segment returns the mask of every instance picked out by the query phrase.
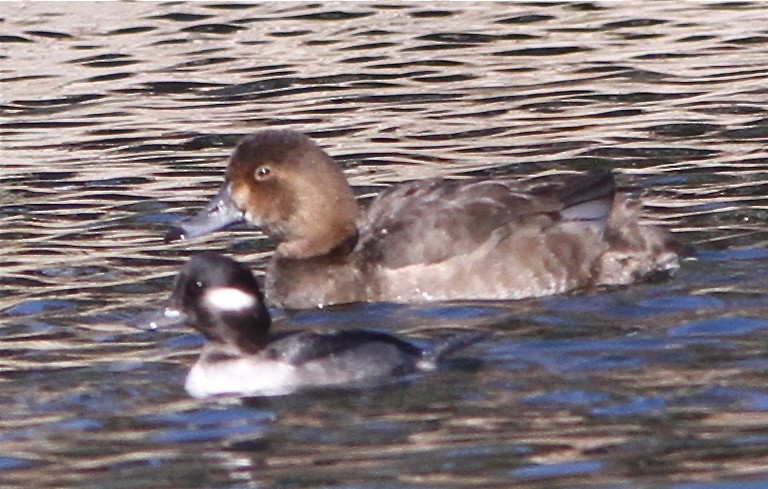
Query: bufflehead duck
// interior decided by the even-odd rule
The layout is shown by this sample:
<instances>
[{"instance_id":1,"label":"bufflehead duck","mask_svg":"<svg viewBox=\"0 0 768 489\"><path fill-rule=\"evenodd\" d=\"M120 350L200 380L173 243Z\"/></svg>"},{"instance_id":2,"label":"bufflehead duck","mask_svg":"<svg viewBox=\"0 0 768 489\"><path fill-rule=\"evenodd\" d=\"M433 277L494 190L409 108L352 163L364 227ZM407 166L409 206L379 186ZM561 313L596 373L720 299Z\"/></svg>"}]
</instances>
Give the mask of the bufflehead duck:
<instances>
[{"instance_id":1,"label":"bufflehead duck","mask_svg":"<svg viewBox=\"0 0 768 489\"><path fill-rule=\"evenodd\" d=\"M282 395L310 386L350 385L383 380L421 370L433 369L442 357L458 349L479 341L488 336L486 332L459 335L426 349L383 332L359 329L291 332L269 335L271 319L254 275L240 263L217 253L205 252L192 257L177 276L171 297L160 314L152 318L144 318L146 330L170 324L186 323L201 333L206 340L200 356L186 377L185 388L190 395L197 398L226 394L247 395Z\"/></svg>"},{"instance_id":2,"label":"bufflehead duck","mask_svg":"<svg viewBox=\"0 0 768 489\"><path fill-rule=\"evenodd\" d=\"M167 233L166 242L196 237L244 220L260 227L279 242L266 273L266 296L274 305L287 308L306 308L346 302L420 302L465 299L521 299L601 286L629 284L652 275L672 272L679 267L682 245L664 229L640 223L641 202L616 193L613 175L606 172L547 182L510 183L486 179L466 180L429 179L399 185L382 192L362 213L339 165L309 138L292 130L265 130L245 137L233 151L221 189L203 210Z\"/></svg>"}]
</instances>

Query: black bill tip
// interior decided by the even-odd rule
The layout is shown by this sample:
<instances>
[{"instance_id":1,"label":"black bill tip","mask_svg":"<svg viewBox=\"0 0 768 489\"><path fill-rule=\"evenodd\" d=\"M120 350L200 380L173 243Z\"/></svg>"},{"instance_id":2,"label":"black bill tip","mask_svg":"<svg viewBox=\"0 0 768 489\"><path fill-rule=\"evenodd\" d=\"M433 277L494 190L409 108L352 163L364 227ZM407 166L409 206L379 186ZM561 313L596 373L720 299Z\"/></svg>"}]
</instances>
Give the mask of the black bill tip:
<instances>
[{"instance_id":1,"label":"black bill tip","mask_svg":"<svg viewBox=\"0 0 768 489\"><path fill-rule=\"evenodd\" d=\"M167 232L164 237L164 242L167 244L186 239L185 231L180 227L174 227Z\"/></svg>"}]
</instances>

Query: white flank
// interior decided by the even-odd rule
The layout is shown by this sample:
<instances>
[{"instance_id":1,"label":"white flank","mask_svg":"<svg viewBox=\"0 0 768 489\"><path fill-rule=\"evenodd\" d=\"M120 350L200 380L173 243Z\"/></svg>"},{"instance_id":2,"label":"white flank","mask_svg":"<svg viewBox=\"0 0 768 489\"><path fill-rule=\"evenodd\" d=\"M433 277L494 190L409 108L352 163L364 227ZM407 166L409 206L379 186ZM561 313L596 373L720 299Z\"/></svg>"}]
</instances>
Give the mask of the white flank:
<instances>
[{"instance_id":1,"label":"white flank","mask_svg":"<svg viewBox=\"0 0 768 489\"><path fill-rule=\"evenodd\" d=\"M296 374L296 369L287 363L260 359L246 358L239 358L232 360L207 363L201 360L197 361L188 374L185 384L185 388L190 395L197 398L226 394L249 395L263 395L267 396L287 394L295 390L302 385Z\"/></svg>"}]
</instances>

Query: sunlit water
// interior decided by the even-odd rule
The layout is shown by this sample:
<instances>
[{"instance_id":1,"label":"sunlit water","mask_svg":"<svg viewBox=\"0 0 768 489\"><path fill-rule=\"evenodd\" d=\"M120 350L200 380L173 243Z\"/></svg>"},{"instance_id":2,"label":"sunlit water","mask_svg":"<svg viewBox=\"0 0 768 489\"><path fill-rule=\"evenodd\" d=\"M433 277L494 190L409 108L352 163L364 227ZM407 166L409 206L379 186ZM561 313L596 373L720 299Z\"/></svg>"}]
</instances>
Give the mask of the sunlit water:
<instances>
[{"instance_id":1,"label":"sunlit water","mask_svg":"<svg viewBox=\"0 0 768 489\"><path fill-rule=\"evenodd\" d=\"M768 485L768 308L765 300L768 106L768 12L764 4L671 2L535 4L402 2L305 4L91 3L0 3L0 247L0 406L0 485L7 487L147 488L272 487L404 488L419 487L669 487L677 489L757 488ZM418 307L366 305L280 315L284 327L370 326L428 342L465 328L493 329L495 337L465 352L439 370L378 388L310 391L278 398L202 402L187 397L182 380L201 342L191 331L139 332L126 323L166 295L175 272L191 253L204 249L224 250L262 270L273 244L249 229L182 244L163 245L164 231L206 201L220 182L227 154L242 135L264 127L290 127L310 134L343 164L358 195L370 196L391 183L439 175L490 175L501 179L611 167L649 203L649 217L675 230L700 251L674 279L598 293L505 303L444 304Z\"/></svg>"}]
</instances>

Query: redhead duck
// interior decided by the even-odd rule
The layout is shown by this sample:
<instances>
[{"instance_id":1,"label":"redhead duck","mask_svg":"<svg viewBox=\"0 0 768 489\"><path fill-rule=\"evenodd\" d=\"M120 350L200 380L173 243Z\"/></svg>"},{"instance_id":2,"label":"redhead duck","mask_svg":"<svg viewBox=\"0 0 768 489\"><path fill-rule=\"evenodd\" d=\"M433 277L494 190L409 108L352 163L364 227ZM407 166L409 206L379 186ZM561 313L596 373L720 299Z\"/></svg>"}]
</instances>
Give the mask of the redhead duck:
<instances>
[{"instance_id":1,"label":"redhead duck","mask_svg":"<svg viewBox=\"0 0 768 489\"><path fill-rule=\"evenodd\" d=\"M306 387L329 386L351 386L380 381L421 370L434 369L441 358L450 353L486 338L488 333L482 332L457 335L426 349L382 332L358 329L290 332L269 336L271 320L255 278L251 272L236 261L213 252L205 252L192 257L177 276L171 297L158 315L144 318L144 329L153 329L170 324L187 323L202 334L206 340L201 354L187 376L185 387L190 395L197 398L228 394L248 396L257 395L283 395Z\"/></svg>"},{"instance_id":2,"label":"redhead duck","mask_svg":"<svg viewBox=\"0 0 768 489\"><path fill-rule=\"evenodd\" d=\"M614 178L608 171L547 182L510 183L486 179L466 180L427 179L390 187L361 211L339 165L309 138L292 130L264 130L245 137L233 151L221 190L200 213L167 232L166 241L193 238L244 220L258 226L278 242L266 275L266 297L275 305L288 308L305 308L360 301L419 302L465 299L515 299L548 295L600 286L629 284L660 272L669 273L679 267L681 245L666 230L640 223L641 203L616 193Z\"/></svg>"}]
</instances>

